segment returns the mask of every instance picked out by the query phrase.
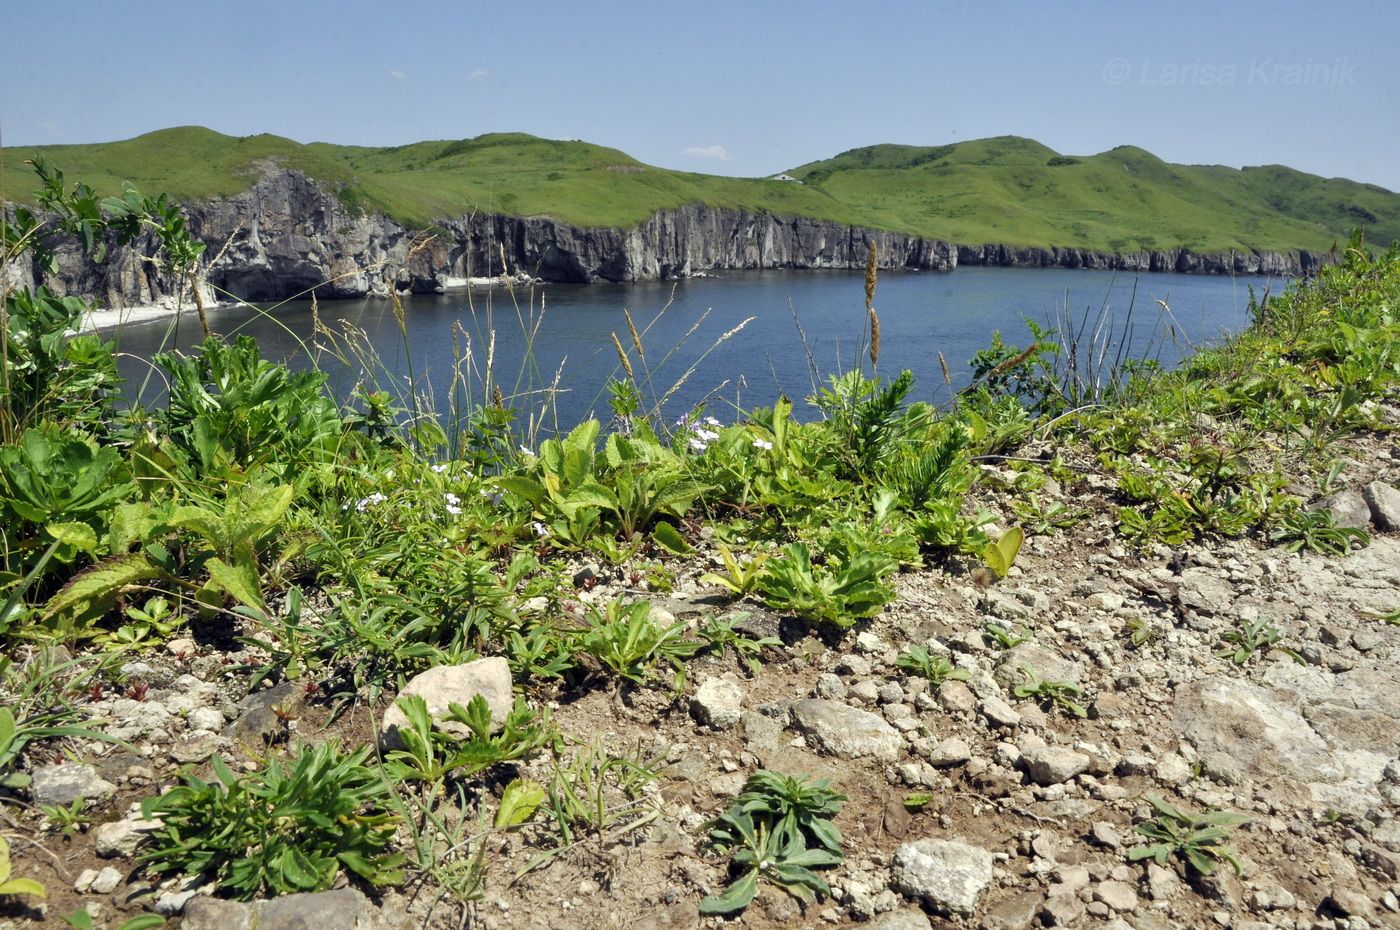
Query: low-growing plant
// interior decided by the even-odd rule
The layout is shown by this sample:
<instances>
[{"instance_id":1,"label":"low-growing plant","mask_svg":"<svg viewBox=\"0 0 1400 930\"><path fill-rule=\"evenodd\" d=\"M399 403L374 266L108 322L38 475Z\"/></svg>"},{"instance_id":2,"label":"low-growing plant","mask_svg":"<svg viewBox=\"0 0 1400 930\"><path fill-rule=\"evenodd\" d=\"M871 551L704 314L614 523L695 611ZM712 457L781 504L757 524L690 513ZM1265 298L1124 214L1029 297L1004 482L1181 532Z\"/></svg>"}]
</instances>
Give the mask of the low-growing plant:
<instances>
[{"instance_id":1,"label":"low-growing plant","mask_svg":"<svg viewBox=\"0 0 1400 930\"><path fill-rule=\"evenodd\" d=\"M1012 527L996 540L988 543L983 549L982 555L985 562L997 578L1005 578L1014 564L1024 540L1023 530L1019 527Z\"/></svg>"},{"instance_id":2,"label":"low-growing plant","mask_svg":"<svg viewBox=\"0 0 1400 930\"><path fill-rule=\"evenodd\" d=\"M269 893L292 893L329 889L342 867L374 886L401 882L401 854L390 852L398 819L389 812L389 786L380 773L368 767L368 748L344 755L328 742L317 746L301 745L285 764L274 758L258 771L238 776L218 756L213 759L214 783L187 774L181 784L162 795L145 799L140 806L145 819L159 818L163 825L150 834L149 847L139 860L154 872L204 876L241 900Z\"/></svg>"},{"instance_id":3,"label":"low-growing plant","mask_svg":"<svg viewBox=\"0 0 1400 930\"><path fill-rule=\"evenodd\" d=\"M685 625L677 622L663 627L653 617L651 604L644 600L629 602L617 599L610 602L602 613L589 607L587 628L579 635L578 644L582 652L596 660L618 679L637 686L645 686L653 680L657 665L664 662L670 665L674 673L674 685L678 691L686 678L684 661L704 647L702 643L685 639Z\"/></svg>"},{"instance_id":4,"label":"low-growing plant","mask_svg":"<svg viewBox=\"0 0 1400 930\"><path fill-rule=\"evenodd\" d=\"M1032 638L1031 632L1024 627L1018 627L1014 632L1002 624L994 621L989 621L984 624L984 636L991 643L1003 650L1009 650L1028 641Z\"/></svg>"},{"instance_id":5,"label":"low-growing plant","mask_svg":"<svg viewBox=\"0 0 1400 930\"><path fill-rule=\"evenodd\" d=\"M1173 855L1180 855L1192 869L1205 876L1213 874L1219 862L1227 862L1238 876L1243 872L1235 853L1226 843L1233 828L1248 821L1243 815L1225 811L1210 811L1203 813L1186 813L1157 796L1149 796L1147 800L1157 813L1155 817L1137 825L1135 830L1150 842L1129 849L1128 858L1133 862L1149 858L1164 867Z\"/></svg>"},{"instance_id":6,"label":"low-growing plant","mask_svg":"<svg viewBox=\"0 0 1400 930\"><path fill-rule=\"evenodd\" d=\"M699 629L699 635L709 648L717 650L732 649L738 659L747 669L750 675L757 675L762 666L760 659L766 649L782 648L782 641L775 637L764 636L755 639L737 630L735 624L747 614L738 614L730 617L713 617Z\"/></svg>"},{"instance_id":7,"label":"low-growing plant","mask_svg":"<svg viewBox=\"0 0 1400 930\"><path fill-rule=\"evenodd\" d=\"M756 898L760 881L769 881L805 903L814 903L817 894L830 894L828 885L814 870L839 865L843 859L842 836L832 821L847 798L829 788L827 783L760 770L750 777L735 802L711 824L710 841L718 851L731 856L731 870L741 873L722 893L704 898L700 904L701 913L725 914L743 910Z\"/></svg>"},{"instance_id":8,"label":"low-growing plant","mask_svg":"<svg viewBox=\"0 0 1400 930\"><path fill-rule=\"evenodd\" d=\"M766 605L773 609L791 613L804 619L830 623L841 628L848 628L860 619L873 616L894 597L894 590L884 580L897 569L897 564L891 559L866 552L850 554L835 565L814 566L809 548L801 543L791 543L766 564L757 584Z\"/></svg>"},{"instance_id":9,"label":"low-growing plant","mask_svg":"<svg viewBox=\"0 0 1400 930\"><path fill-rule=\"evenodd\" d=\"M1139 616L1133 616L1126 620L1125 625L1130 643L1134 646L1142 646L1158 635L1159 631L1149 619Z\"/></svg>"},{"instance_id":10,"label":"low-growing plant","mask_svg":"<svg viewBox=\"0 0 1400 930\"><path fill-rule=\"evenodd\" d=\"M1270 536L1270 541L1283 546L1290 554L1305 550L1322 554L1338 556L1347 554L1355 546L1366 546L1370 538L1365 529L1336 526L1330 512L1324 509L1312 510L1296 509L1281 516L1279 527Z\"/></svg>"},{"instance_id":11,"label":"low-growing plant","mask_svg":"<svg viewBox=\"0 0 1400 930\"><path fill-rule=\"evenodd\" d=\"M726 570L725 576L708 571L702 575L700 582L719 585L737 598L754 592L768 556L761 554L736 557L729 547L721 543L718 547Z\"/></svg>"},{"instance_id":12,"label":"low-growing plant","mask_svg":"<svg viewBox=\"0 0 1400 930\"><path fill-rule=\"evenodd\" d=\"M1060 710L1081 718L1086 718L1088 714L1087 709L1075 700L1082 694L1082 689L1076 684L1069 681L1041 680L1031 671L1023 667L1021 671L1025 680L1014 688L1014 695L1020 699L1032 699L1052 709Z\"/></svg>"},{"instance_id":13,"label":"low-growing plant","mask_svg":"<svg viewBox=\"0 0 1400 930\"><path fill-rule=\"evenodd\" d=\"M111 930L150 930L165 924L165 918L155 914L142 914L125 920ZM95 925L91 914L85 909L80 909L71 915L65 916L64 921L77 930L95 930Z\"/></svg>"},{"instance_id":14,"label":"low-growing plant","mask_svg":"<svg viewBox=\"0 0 1400 930\"><path fill-rule=\"evenodd\" d=\"M521 759L536 751L550 740L552 733L547 712L536 713L519 698L496 734L492 734L492 715L485 698L478 694L465 707L456 703L449 704L443 727L435 725L425 700L419 695L404 695L395 702L408 723L395 729L399 747L387 752L383 761L385 772L395 781L420 781L431 787L450 776L467 778L499 763Z\"/></svg>"},{"instance_id":15,"label":"low-growing plant","mask_svg":"<svg viewBox=\"0 0 1400 930\"><path fill-rule=\"evenodd\" d=\"M948 680L967 681L970 673L965 669L958 668L945 656L931 654L928 648L922 645L912 645L896 659L896 667L926 678L935 686L939 685Z\"/></svg>"},{"instance_id":16,"label":"low-growing plant","mask_svg":"<svg viewBox=\"0 0 1400 930\"><path fill-rule=\"evenodd\" d=\"M1253 620L1239 620L1235 629L1222 633L1222 638L1228 645L1215 653L1218 657L1227 658L1235 665L1243 665L1259 652L1278 651L1284 653L1300 664L1305 664L1302 658L1295 650L1277 644L1283 636L1279 629L1264 618L1257 618Z\"/></svg>"}]
</instances>

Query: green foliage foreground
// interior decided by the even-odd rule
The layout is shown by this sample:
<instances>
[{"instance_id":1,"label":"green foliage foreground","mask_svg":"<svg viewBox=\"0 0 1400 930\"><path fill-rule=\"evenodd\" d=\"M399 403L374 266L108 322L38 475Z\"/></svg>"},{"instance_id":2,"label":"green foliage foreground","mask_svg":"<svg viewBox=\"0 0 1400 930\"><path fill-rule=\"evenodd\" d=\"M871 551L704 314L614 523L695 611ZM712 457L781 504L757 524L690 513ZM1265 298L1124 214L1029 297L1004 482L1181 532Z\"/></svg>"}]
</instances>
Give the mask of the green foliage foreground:
<instances>
[{"instance_id":1,"label":"green foliage foreground","mask_svg":"<svg viewBox=\"0 0 1400 930\"><path fill-rule=\"evenodd\" d=\"M906 401L913 376L854 371L835 378L810 401L821 417L799 423L788 400L723 423L698 411L669 431L624 404L609 430L592 420L527 450L507 441L511 411L491 406L473 414L503 430L459 430L425 412L411 420L363 394L332 398L319 371L296 374L261 357L254 342L210 337L189 355L159 355L170 389L159 404L119 407L110 341L73 334L83 305L42 291L6 291L0 417L0 638L6 653L62 642L101 671L197 626L255 646L254 679L291 679L330 701L372 700L428 667L492 655L507 659L521 697L502 734L491 735L485 706L454 708L458 735L434 730L422 707L407 701L410 738L382 762L358 748L309 747L241 774L222 764L145 805L165 821L143 860L156 870L206 875L232 896L328 887L343 868L371 883L397 882L400 865L468 899L481 891L485 836L543 812L557 824L561 843L651 821L635 808L656 771L644 758L575 747L528 704L564 692L681 687L688 661L701 652L730 657L752 674L779 641L746 636L736 619L710 622L697 639L637 597L575 610L583 559L645 591L666 592L679 560L707 557L721 589L835 641L893 600L896 574L933 564L986 566L989 583L1011 572L1025 532L1013 527L989 537L987 460L1005 463L996 492L1005 513L1035 514L1032 532L1053 532L1075 518L1039 508L1037 489L1091 468L1114 483L1124 539L1143 545L1238 535L1337 553L1360 542L1299 517L1304 502L1285 490L1287 475L1309 474L1324 487L1344 439L1381 428L1376 400L1394 400L1400 373L1400 255L1372 259L1355 243L1340 264L1256 309L1254 327L1226 346L1199 354L1173 373L1126 365L1086 399L1065 367L1071 351L1038 330L1025 350L997 340L976 361L977 383L941 407ZM763 879L806 899L826 889L816 871L841 860L838 794L765 773L714 826L712 840L735 864L735 885L704 908L721 913L743 908ZM0 783L20 791L36 745L80 732L60 675L37 676L4 662L0 680L9 708L0 721ZM49 193L67 211L63 228L94 249L131 217L77 189ZM1222 856L1214 821L1189 824L1152 831L1146 855ZM487 779L544 753L556 764L549 788L522 781L493 818ZM7 259L52 233L31 216L2 227ZM900 665L935 682L959 676L944 659L911 649ZM1028 681L1016 693L1080 713L1065 683ZM41 681L57 697L31 700ZM463 813L480 810L479 830Z\"/></svg>"}]
</instances>

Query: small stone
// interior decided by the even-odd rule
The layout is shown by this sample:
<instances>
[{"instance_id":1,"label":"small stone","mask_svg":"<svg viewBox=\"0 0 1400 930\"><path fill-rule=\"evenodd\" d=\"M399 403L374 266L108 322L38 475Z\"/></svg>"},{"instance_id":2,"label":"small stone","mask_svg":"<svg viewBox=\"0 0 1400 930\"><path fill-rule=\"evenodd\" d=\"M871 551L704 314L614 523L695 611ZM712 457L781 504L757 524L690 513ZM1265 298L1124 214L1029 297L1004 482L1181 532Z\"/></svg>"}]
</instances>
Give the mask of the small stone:
<instances>
[{"instance_id":1,"label":"small stone","mask_svg":"<svg viewBox=\"0 0 1400 930\"><path fill-rule=\"evenodd\" d=\"M161 894L155 900L154 909L158 914L169 917L181 914L189 902L199 894L197 888L178 891L168 891ZM187 922L182 925L187 928L192 926Z\"/></svg>"},{"instance_id":2,"label":"small stone","mask_svg":"<svg viewBox=\"0 0 1400 930\"><path fill-rule=\"evenodd\" d=\"M818 676L814 689L815 697L831 700L843 700L846 696L846 688L840 677L832 673L828 672Z\"/></svg>"},{"instance_id":3,"label":"small stone","mask_svg":"<svg viewBox=\"0 0 1400 930\"><path fill-rule=\"evenodd\" d=\"M103 824L95 829L95 853L102 858L128 858L134 855L141 841L149 834L162 826L162 822L156 817L149 821L128 818Z\"/></svg>"},{"instance_id":4,"label":"small stone","mask_svg":"<svg viewBox=\"0 0 1400 930\"><path fill-rule=\"evenodd\" d=\"M74 884L74 890L80 894L88 892L98 875L98 871L93 869L84 869L79 875Z\"/></svg>"},{"instance_id":5,"label":"small stone","mask_svg":"<svg viewBox=\"0 0 1400 930\"><path fill-rule=\"evenodd\" d=\"M102 778L94 766L71 762L55 765L39 766L33 770L30 788L31 798L36 805L68 807L76 800L101 800L113 796L117 790L116 786Z\"/></svg>"},{"instance_id":6,"label":"small stone","mask_svg":"<svg viewBox=\"0 0 1400 930\"><path fill-rule=\"evenodd\" d=\"M937 693L937 703L950 713L957 713L970 714L976 709L977 704L975 695L964 682L956 680L949 680L939 686Z\"/></svg>"},{"instance_id":7,"label":"small stone","mask_svg":"<svg viewBox=\"0 0 1400 930\"><path fill-rule=\"evenodd\" d=\"M1036 892L1022 892L1000 901L988 908L981 921L981 927L985 930L1028 930L1041 906L1042 896Z\"/></svg>"},{"instance_id":8,"label":"small stone","mask_svg":"<svg viewBox=\"0 0 1400 930\"><path fill-rule=\"evenodd\" d=\"M1170 900L1178 895L1181 890L1181 882L1174 872L1150 862L1146 866L1147 876L1148 892L1153 901L1164 902Z\"/></svg>"},{"instance_id":9,"label":"small stone","mask_svg":"<svg viewBox=\"0 0 1400 930\"><path fill-rule=\"evenodd\" d=\"M951 737L937 744L930 752L928 756L928 762L935 767L949 767L965 764L971 757L971 750L966 740L960 737Z\"/></svg>"},{"instance_id":10,"label":"small stone","mask_svg":"<svg viewBox=\"0 0 1400 930\"><path fill-rule=\"evenodd\" d=\"M1122 839L1117 829L1111 823L1100 821L1093 824L1091 830L1091 835L1095 842L1102 846L1112 849L1116 849L1122 845Z\"/></svg>"},{"instance_id":11,"label":"small stone","mask_svg":"<svg viewBox=\"0 0 1400 930\"><path fill-rule=\"evenodd\" d=\"M304 689L292 681L284 681L270 688L252 693L239 703L237 717L224 729L224 735L235 743L256 747L285 733L287 724L277 712L294 716L298 716L305 697Z\"/></svg>"},{"instance_id":12,"label":"small stone","mask_svg":"<svg viewBox=\"0 0 1400 930\"><path fill-rule=\"evenodd\" d=\"M1383 645L1385 641L1384 637L1376 631L1368 629L1360 629L1353 634L1351 640L1353 646L1360 652L1369 652Z\"/></svg>"},{"instance_id":13,"label":"small stone","mask_svg":"<svg viewBox=\"0 0 1400 930\"><path fill-rule=\"evenodd\" d=\"M974 912L979 898L993 878L993 856L987 850L958 841L925 839L897 847L891 863L891 884L897 890L911 898L922 900L926 906L938 911L970 915Z\"/></svg>"},{"instance_id":14,"label":"small stone","mask_svg":"<svg viewBox=\"0 0 1400 930\"><path fill-rule=\"evenodd\" d=\"M203 762L208 759L221 748L222 738L207 732L186 735L173 744L170 751L171 757L177 762L183 764L191 764Z\"/></svg>"},{"instance_id":15,"label":"small stone","mask_svg":"<svg viewBox=\"0 0 1400 930\"><path fill-rule=\"evenodd\" d=\"M194 640L186 637L180 637L168 641L166 645L166 650L172 655L177 657L194 655L197 650Z\"/></svg>"},{"instance_id":16,"label":"small stone","mask_svg":"<svg viewBox=\"0 0 1400 930\"><path fill-rule=\"evenodd\" d=\"M1102 882L1096 887L1093 893L1094 899L1103 903L1116 912L1130 912L1136 910L1138 906L1138 897L1133 888L1125 882L1111 880Z\"/></svg>"},{"instance_id":17,"label":"small stone","mask_svg":"<svg viewBox=\"0 0 1400 930\"><path fill-rule=\"evenodd\" d=\"M1088 757L1067 748L1051 746L1032 746L1023 749L1020 761L1033 781L1042 786L1061 784L1084 772L1091 762Z\"/></svg>"},{"instance_id":18,"label":"small stone","mask_svg":"<svg viewBox=\"0 0 1400 930\"><path fill-rule=\"evenodd\" d=\"M928 917L922 911L905 908L888 911L875 917L864 925L864 930L932 930Z\"/></svg>"},{"instance_id":19,"label":"small stone","mask_svg":"<svg viewBox=\"0 0 1400 930\"><path fill-rule=\"evenodd\" d=\"M981 702L981 710L983 715L992 726L1010 728L1018 726L1023 716L1016 711L1004 700L992 694Z\"/></svg>"},{"instance_id":20,"label":"small stone","mask_svg":"<svg viewBox=\"0 0 1400 930\"><path fill-rule=\"evenodd\" d=\"M1344 916L1368 918L1374 916L1374 906L1368 897L1355 889L1335 887L1331 890L1326 903L1334 910Z\"/></svg>"},{"instance_id":21,"label":"small stone","mask_svg":"<svg viewBox=\"0 0 1400 930\"><path fill-rule=\"evenodd\" d=\"M875 682L867 679L858 682L851 686L848 692L849 699L855 704L866 705L873 705L877 703L879 698L879 688Z\"/></svg>"},{"instance_id":22,"label":"small stone","mask_svg":"<svg viewBox=\"0 0 1400 930\"><path fill-rule=\"evenodd\" d=\"M877 693L879 701L884 704L897 704L903 702L905 697L903 688L896 682L891 681L879 687Z\"/></svg>"},{"instance_id":23,"label":"small stone","mask_svg":"<svg viewBox=\"0 0 1400 930\"><path fill-rule=\"evenodd\" d=\"M742 713L743 691L735 682L720 678L711 678L701 684L691 702L691 711L699 723L718 729L728 729L738 724Z\"/></svg>"},{"instance_id":24,"label":"small stone","mask_svg":"<svg viewBox=\"0 0 1400 930\"><path fill-rule=\"evenodd\" d=\"M446 732L466 735L468 729L464 725L445 720L450 704L455 703L465 707L478 695L484 698L490 710L493 729L499 729L514 706L511 675L508 663L504 657L488 657L457 665L434 667L416 676L405 685L399 696L417 696L423 699L436 725ZM399 748L398 729L409 724L403 713L395 703L385 711L380 731L381 743L390 748Z\"/></svg>"},{"instance_id":25,"label":"small stone","mask_svg":"<svg viewBox=\"0 0 1400 930\"><path fill-rule=\"evenodd\" d=\"M852 654L845 654L836 662L835 669L838 673L858 678L867 678L871 673L871 661L863 656Z\"/></svg>"},{"instance_id":26,"label":"small stone","mask_svg":"<svg viewBox=\"0 0 1400 930\"><path fill-rule=\"evenodd\" d=\"M110 866L102 868L90 883L90 891L99 894L109 894L115 890L121 882L123 877L121 872L116 868Z\"/></svg>"},{"instance_id":27,"label":"small stone","mask_svg":"<svg viewBox=\"0 0 1400 930\"><path fill-rule=\"evenodd\" d=\"M214 708L205 708L201 707L191 711L187 718L187 723L190 729L216 732L224 726L224 715Z\"/></svg>"}]
</instances>

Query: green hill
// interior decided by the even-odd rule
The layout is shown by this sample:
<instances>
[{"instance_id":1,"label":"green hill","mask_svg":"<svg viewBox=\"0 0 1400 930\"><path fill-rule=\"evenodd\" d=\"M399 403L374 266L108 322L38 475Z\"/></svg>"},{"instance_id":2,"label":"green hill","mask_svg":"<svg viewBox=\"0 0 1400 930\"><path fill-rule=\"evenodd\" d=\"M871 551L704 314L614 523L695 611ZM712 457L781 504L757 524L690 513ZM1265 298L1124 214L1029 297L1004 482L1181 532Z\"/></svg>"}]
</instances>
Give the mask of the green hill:
<instances>
[{"instance_id":1,"label":"green hill","mask_svg":"<svg viewBox=\"0 0 1400 930\"><path fill-rule=\"evenodd\" d=\"M430 141L385 149L302 143L271 135L234 138L200 127L183 127L104 144L1 149L5 197L20 200L34 185L23 160L36 154L103 192L117 192L126 179L145 191L165 191L186 202L242 192L270 165L298 169L330 186L346 203L418 226L473 211L549 216L580 226L632 226L659 210L694 203L806 216L972 244L994 242L1017 246L1070 246L1111 251L1182 247L1208 252L1233 248L1325 250L1360 224L1376 244L1400 238L1400 196L1376 186L1314 176L1279 166L1238 169L1168 164L1130 145L1092 156L1065 157L1030 139L999 137L935 147L884 145L859 148L790 171L802 184L681 172L646 165L619 151L582 142L546 140L523 134L491 134L461 141Z\"/></svg>"}]
</instances>

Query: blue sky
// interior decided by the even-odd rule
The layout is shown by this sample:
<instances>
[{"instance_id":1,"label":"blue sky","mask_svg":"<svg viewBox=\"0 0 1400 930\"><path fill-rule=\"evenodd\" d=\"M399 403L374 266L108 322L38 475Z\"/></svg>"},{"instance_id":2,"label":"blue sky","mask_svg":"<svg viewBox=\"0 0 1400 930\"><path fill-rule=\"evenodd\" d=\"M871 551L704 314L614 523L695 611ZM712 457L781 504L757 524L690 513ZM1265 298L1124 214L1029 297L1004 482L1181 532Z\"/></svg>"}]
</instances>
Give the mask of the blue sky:
<instances>
[{"instance_id":1,"label":"blue sky","mask_svg":"<svg viewBox=\"0 0 1400 930\"><path fill-rule=\"evenodd\" d=\"M0 128L5 146L113 140L173 125L201 124L235 136L267 131L303 141L382 145L510 130L612 145L655 165L735 175L769 174L861 145L883 142L931 144L1002 134L1030 136L1066 154L1090 154L1121 144L1137 144L1171 161L1236 165L1273 163L1400 188L1400 3L1098 3L738 2L426 2L155 0L47 0L10 6L0 63Z\"/></svg>"}]
</instances>

